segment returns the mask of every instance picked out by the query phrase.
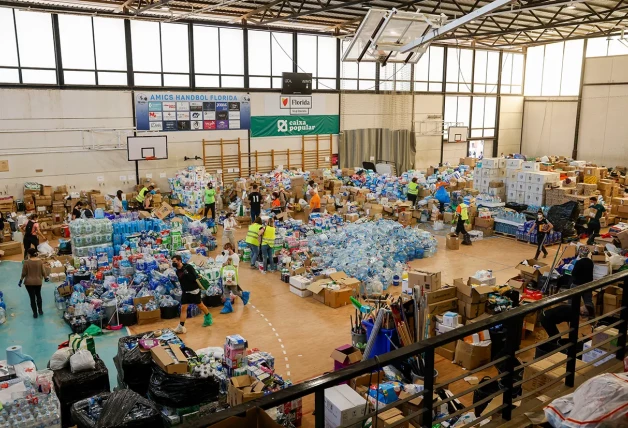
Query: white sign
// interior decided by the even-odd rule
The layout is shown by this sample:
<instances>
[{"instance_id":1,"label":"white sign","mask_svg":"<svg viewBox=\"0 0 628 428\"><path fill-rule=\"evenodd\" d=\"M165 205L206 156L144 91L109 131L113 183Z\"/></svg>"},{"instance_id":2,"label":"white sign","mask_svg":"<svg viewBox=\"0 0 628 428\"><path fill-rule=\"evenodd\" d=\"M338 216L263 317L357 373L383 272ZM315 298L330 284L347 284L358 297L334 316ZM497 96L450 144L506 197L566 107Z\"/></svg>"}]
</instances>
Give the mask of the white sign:
<instances>
[{"instance_id":1,"label":"white sign","mask_svg":"<svg viewBox=\"0 0 628 428\"><path fill-rule=\"evenodd\" d=\"M136 178L137 177L133 174L129 174L131 175L127 175L129 176L127 177L129 181L134 181Z\"/></svg>"},{"instance_id":2,"label":"white sign","mask_svg":"<svg viewBox=\"0 0 628 428\"><path fill-rule=\"evenodd\" d=\"M327 100L328 94L315 94L307 96L297 95L264 94L264 116L317 115L337 114L335 107L333 112L327 111Z\"/></svg>"},{"instance_id":3,"label":"white sign","mask_svg":"<svg viewBox=\"0 0 628 428\"><path fill-rule=\"evenodd\" d=\"M97 182L101 183L105 181L105 180L104 176L97 176Z\"/></svg>"},{"instance_id":4,"label":"white sign","mask_svg":"<svg viewBox=\"0 0 628 428\"><path fill-rule=\"evenodd\" d=\"M122 174L119 178L121 182L125 182L127 179L127 177L123 175Z\"/></svg>"},{"instance_id":5,"label":"white sign","mask_svg":"<svg viewBox=\"0 0 628 428\"><path fill-rule=\"evenodd\" d=\"M160 178L166 178L167 176L168 175L164 172L161 172L160 174Z\"/></svg>"},{"instance_id":6,"label":"white sign","mask_svg":"<svg viewBox=\"0 0 628 428\"><path fill-rule=\"evenodd\" d=\"M150 179L154 178L153 177L152 173L146 173L146 178Z\"/></svg>"}]
</instances>

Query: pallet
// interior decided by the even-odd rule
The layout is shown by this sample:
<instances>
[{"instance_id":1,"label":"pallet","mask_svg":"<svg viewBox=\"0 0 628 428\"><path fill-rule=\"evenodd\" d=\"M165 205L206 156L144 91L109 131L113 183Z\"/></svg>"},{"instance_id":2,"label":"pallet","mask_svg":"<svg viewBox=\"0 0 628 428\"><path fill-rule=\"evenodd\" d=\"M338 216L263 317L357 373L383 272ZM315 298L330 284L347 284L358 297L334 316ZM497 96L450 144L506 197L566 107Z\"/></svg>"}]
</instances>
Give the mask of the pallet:
<instances>
[{"instance_id":1,"label":"pallet","mask_svg":"<svg viewBox=\"0 0 628 428\"><path fill-rule=\"evenodd\" d=\"M516 238L516 235L510 234L503 232L493 231L494 234L503 236L507 237Z\"/></svg>"},{"instance_id":2,"label":"pallet","mask_svg":"<svg viewBox=\"0 0 628 428\"><path fill-rule=\"evenodd\" d=\"M528 241L519 239L520 238L516 238L517 241L523 243L536 247L539 244L535 243L532 243ZM559 244L558 242L556 243L544 244L545 247L548 247Z\"/></svg>"}]
</instances>

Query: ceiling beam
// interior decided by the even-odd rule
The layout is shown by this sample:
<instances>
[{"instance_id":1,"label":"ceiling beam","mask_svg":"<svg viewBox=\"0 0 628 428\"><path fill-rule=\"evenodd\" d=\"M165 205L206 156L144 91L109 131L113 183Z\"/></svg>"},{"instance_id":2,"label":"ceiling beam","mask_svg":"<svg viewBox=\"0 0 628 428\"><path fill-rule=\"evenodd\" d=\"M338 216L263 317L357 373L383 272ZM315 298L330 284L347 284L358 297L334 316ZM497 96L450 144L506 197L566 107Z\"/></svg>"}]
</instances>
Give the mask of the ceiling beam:
<instances>
[{"instance_id":1,"label":"ceiling beam","mask_svg":"<svg viewBox=\"0 0 628 428\"><path fill-rule=\"evenodd\" d=\"M365 0L353 0L332 4L328 1L328 5L321 7L314 8L304 11L295 11L290 2L290 0L284 0L287 2L293 13L286 15L282 16L278 16L272 19L263 21L266 24L270 24L281 21L290 20L304 16L312 15L317 13L321 13L353 5L365 3ZM308 4L309 7L312 4Z\"/></svg>"},{"instance_id":2,"label":"ceiling beam","mask_svg":"<svg viewBox=\"0 0 628 428\"><path fill-rule=\"evenodd\" d=\"M133 11L134 14L138 15L155 8L164 6L174 0L163 0L159 1L152 1L154 2L138 9Z\"/></svg>"}]
</instances>

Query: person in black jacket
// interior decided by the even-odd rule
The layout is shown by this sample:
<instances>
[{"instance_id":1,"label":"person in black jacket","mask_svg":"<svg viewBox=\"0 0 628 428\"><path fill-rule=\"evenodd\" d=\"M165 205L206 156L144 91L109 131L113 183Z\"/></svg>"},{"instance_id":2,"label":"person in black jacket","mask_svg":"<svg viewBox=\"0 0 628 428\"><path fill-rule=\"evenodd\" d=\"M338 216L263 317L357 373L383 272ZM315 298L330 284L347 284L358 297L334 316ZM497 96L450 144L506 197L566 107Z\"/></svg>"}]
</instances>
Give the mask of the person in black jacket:
<instances>
[{"instance_id":1,"label":"person in black jacket","mask_svg":"<svg viewBox=\"0 0 628 428\"><path fill-rule=\"evenodd\" d=\"M578 257L571 272L572 280L571 288L581 286L593 281L593 275L594 263L589 257L590 250L583 245L578 252ZM564 322L569 322L570 314L570 304L565 304L543 310L541 318L541 324L549 336L556 336L559 332L557 326ZM583 293L583 298L589 317L591 318L595 317L595 309L592 297L592 292Z\"/></svg>"},{"instance_id":2,"label":"person in black jacket","mask_svg":"<svg viewBox=\"0 0 628 428\"><path fill-rule=\"evenodd\" d=\"M203 328L212 324L212 316L207 307L201 302L201 290L197 281L197 273L191 265L183 263L181 256L177 255L172 257L173 262L173 266L176 270L177 276L182 289L180 321L179 325L174 330L175 333L186 333L185 322L187 318L187 311L189 303L197 305L204 314Z\"/></svg>"}]
</instances>

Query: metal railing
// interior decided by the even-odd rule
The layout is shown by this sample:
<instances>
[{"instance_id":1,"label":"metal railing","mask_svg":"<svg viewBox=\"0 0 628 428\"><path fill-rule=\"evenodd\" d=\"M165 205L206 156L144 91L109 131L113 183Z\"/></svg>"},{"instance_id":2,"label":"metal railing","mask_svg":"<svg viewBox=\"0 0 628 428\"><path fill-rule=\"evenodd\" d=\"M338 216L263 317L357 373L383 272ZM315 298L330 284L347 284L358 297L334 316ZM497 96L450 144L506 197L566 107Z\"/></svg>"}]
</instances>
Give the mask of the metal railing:
<instances>
[{"instance_id":1,"label":"metal railing","mask_svg":"<svg viewBox=\"0 0 628 428\"><path fill-rule=\"evenodd\" d=\"M434 373L435 349L492 327L503 326L507 332L503 355L487 364L436 384L433 376L425 376L423 391L369 412L359 420L352 421L352 425L358 423L411 400L422 397L421 408L388 426L399 426L420 416L421 426L429 427L433 424L466 413L502 394L502 404L464 426L473 426L485 419L500 413L503 420L511 420L513 409L513 392L519 390L522 385L545 375L559 367L566 366L564 373L532 390L527 387L515 401L522 401L562 382L568 387L574 387L576 372L593 365L612 354L620 361L625 357L628 310L628 271L624 271L511 310L390 352L350 366L338 371L314 378L263 397L189 423L186 427L206 427L233 416L242 416L249 410L256 407L266 410L314 393L315 415L315 427L320 428L325 427L325 390L362 375L371 374L390 364L402 362L412 356L422 354L425 364L424 373ZM520 349L525 316L563 303L564 310L569 311L569 329L532 345ZM580 324L580 305L583 294L604 288L610 285L617 285L623 290L620 307L605 314ZM489 384L500 381L499 390L468 406L456 410L445 417L437 419L433 416L434 410ZM576 367L576 360L588 350L578 351L578 344L588 340L601 331L605 331L615 327L619 333L595 345L598 346L609 345L608 353ZM497 375L451 396L434 400L434 393L451 384L497 365L501 365ZM534 373L535 375L516 381L516 373L559 352L567 354L563 360ZM517 357L524 353L559 339L566 334L570 335L562 345L530 361L522 363ZM597 332L580 335L581 328L592 327L606 317L614 321ZM616 339L617 346L609 346Z\"/></svg>"}]
</instances>

